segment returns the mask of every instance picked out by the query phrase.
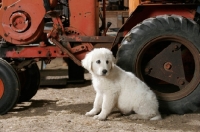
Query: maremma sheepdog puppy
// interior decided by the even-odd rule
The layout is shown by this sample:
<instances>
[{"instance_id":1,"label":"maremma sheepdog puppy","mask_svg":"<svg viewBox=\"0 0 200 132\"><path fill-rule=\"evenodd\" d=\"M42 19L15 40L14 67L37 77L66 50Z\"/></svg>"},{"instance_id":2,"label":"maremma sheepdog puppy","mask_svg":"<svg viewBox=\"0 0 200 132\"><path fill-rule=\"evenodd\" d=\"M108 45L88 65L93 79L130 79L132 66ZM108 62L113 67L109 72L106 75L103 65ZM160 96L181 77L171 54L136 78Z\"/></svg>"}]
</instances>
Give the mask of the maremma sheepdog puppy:
<instances>
[{"instance_id":1,"label":"maremma sheepdog puppy","mask_svg":"<svg viewBox=\"0 0 200 132\"><path fill-rule=\"evenodd\" d=\"M123 115L128 115L134 112L135 114L130 115L130 119L139 119L158 120L162 118L158 110L158 102L156 96L150 88L146 84L136 77L133 73L125 71L116 65L115 64L115 59L110 50L105 48L97 48L86 54L85 58L82 61L82 66L90 72L92 76L92 80L93 86L96 92L96 96L94 102L93 107L90 111L85 114L88 116L94 116L94 119L105 120L112 111L115 106L120 110Z\"/></svg>"}]
</instances>

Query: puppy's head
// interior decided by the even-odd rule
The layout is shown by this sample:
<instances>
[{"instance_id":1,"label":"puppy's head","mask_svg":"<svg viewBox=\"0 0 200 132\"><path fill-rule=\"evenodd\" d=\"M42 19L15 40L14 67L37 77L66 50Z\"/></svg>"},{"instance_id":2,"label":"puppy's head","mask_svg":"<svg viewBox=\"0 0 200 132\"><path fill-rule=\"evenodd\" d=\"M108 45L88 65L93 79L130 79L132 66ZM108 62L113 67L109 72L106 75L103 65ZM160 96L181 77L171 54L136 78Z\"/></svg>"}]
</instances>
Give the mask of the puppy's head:
<instances>
[{"instance_id":1,"label":"puppy's head","mask_svg":"<svg viewBox=\"0 0 200 132\"><path fill-rule=\"evenodd\" d=\"M109 75L110 71L111 71L115 64L114 63L115 59L110 50L105 48L99 48L95 49L88 53L82 61L82 66L86 69L92 74L95 74L101 76L105 76Z\"/></svg>"}]
</instances>

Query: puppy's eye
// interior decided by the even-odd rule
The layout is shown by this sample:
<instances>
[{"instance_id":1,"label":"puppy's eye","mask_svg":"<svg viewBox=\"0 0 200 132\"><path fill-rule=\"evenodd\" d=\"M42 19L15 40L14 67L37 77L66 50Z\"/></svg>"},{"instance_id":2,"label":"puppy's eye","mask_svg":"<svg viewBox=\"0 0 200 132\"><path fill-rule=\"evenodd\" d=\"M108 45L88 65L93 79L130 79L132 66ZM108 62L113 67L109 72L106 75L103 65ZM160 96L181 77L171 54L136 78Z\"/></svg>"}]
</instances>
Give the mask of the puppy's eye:
<instances>
[{"instance_id":1,"label":"puppy's eye","mask_svg":"<svg viewBox=\"0 0 200 132\"><path fill-rule=\"evenodd\" d=\"M107 60L106 63L107 64L110 62Z\"/></svg>"},{"instance_id":2,"label":"puppy's eye","mask_svg":"<svg viewBox=\"0 0 200 132\"><path fill-rule=\"evenodd\" d=\"M97 60L96 63L99 64L102 62L99 60Z\"/></svg>"}]
</instances>

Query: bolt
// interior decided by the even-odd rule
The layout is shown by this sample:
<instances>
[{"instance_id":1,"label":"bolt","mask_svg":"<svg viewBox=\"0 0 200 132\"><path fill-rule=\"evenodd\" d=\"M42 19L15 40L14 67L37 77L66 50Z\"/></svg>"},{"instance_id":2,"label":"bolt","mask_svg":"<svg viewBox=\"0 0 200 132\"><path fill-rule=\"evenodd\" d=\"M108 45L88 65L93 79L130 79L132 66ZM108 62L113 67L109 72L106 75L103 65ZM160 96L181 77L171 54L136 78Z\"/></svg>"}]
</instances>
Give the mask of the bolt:
<instances>
[{"instance_id":1,"label":"bolt","mask_svg":"<svg viewBox=\"0 0 200 132\"><path fill-rule=\"evenodd\" d=\"M171 69L171 65L169 64L167 64L166 67L168 70Z\"/></svg>"},{"instance_id":2,"label":"bolt","mask_svg":"<svg viewBox=\"0 0 200 132\"><path fill-rule=\"evenodd\" d=\"M39 44L39 46L43 47L46 46L45 42L43 41L42 40Z\"/></svg>"},{"instance_id":3,"label":"bolt","mask_svg":"<svg viewBox=\"0 0 200 132\"><path fill-rule=\"evenodd\" d=\"M174 48L175 50L173 51L175 51L179 50L179 46L177 45L175 45Z\"/></svg>"},{"instance_id":4,"label":"bolt","mask_svg":"<svg viewBox=\"0 0 200 132\"><path fill-rule=\"evenodd\" d=\"M15 22L14 21L13 26L16 26L18 24Z\"/></svg>"},{"instance_id":5,"label":"bolt","mask_svg":"<svg viewBox=\"0 0 200 132\"><path fill-rule=\"evenodd\" d=\"M5 33L4 36L7 37L9 36Z\"/></svg>"},{"instance_id":6,"label":"bolt","mask_svg":"<svg viewBox=\"0 0 200 132\"><path fill-rule=\"evenodd\" d=\"M170 62L166 62L164 65L164 69L166 70L170 70L172 68L172 64Z\"/></svg>"},{"instance_id":7,"label":"bolt","mask_svg":"<svg viewBox=\"0 0 200 132\"><path fill-rule=\"evenodd\" d=\"M125 39L129 42L133 39L131 38L133 37L129 36Z\"/></svg>"},{"instance_id":8,"label":"bolt","mask_svg":"<svg viewBox=\"0 0 200 132\"><path fill-rule=\"evenodd\" d=\"M180 85L184 85L185 84L184 80L180 79L179 78L178 82Z\"/></svg>"},{"instance_id":9,"label":"bolt","mask_svg":"<svg viewBox=\"0 0 200 132\"><path fill-rule=\"evenodd\" d=\"M7 6L6 7L5 5L4 10L7 10Z\"/></svg>"},{"instance_id":10,"label":"bolt","mask_svg":"<svg viewBox=\"0 0 200 132\"><path fill-rule=\"evenodd\" d=\"M61 55L63 55L63 52L60 50L57 52Z\"/></svg>"},{"instance_id":11,"label":"bolt","mask_svg":"<svg viewBox=\"0 0 200 132\"><path fill-rule=\"evenodd\" d=\"M145 67L145 72L146 74L150 74L150 73L152 69L152 68L147 67L146 69Z\"/></svg>"}]
</instances>

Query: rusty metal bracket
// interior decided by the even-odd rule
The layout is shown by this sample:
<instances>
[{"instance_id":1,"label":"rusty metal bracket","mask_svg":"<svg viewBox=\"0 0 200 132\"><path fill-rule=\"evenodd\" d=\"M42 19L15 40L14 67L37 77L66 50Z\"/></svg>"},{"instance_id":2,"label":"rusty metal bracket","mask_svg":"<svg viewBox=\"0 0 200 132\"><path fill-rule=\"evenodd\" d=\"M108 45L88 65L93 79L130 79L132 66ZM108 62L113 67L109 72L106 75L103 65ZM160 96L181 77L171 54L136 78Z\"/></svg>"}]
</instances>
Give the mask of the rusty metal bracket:
<instances>
[{"instance_id":1,"label":"rusty metal bracket","mask_svg":"<svg viewBox=\"0 0 200 132\"><path fill-rule=\"evenodd\" d=\"M56 40L54 39L52 39L52 42L64 52L68 54L69 58L73 60L77 65L81 66L81 64L80 60L79 60L66 48Z\"/></svg>"}]
</instances>

